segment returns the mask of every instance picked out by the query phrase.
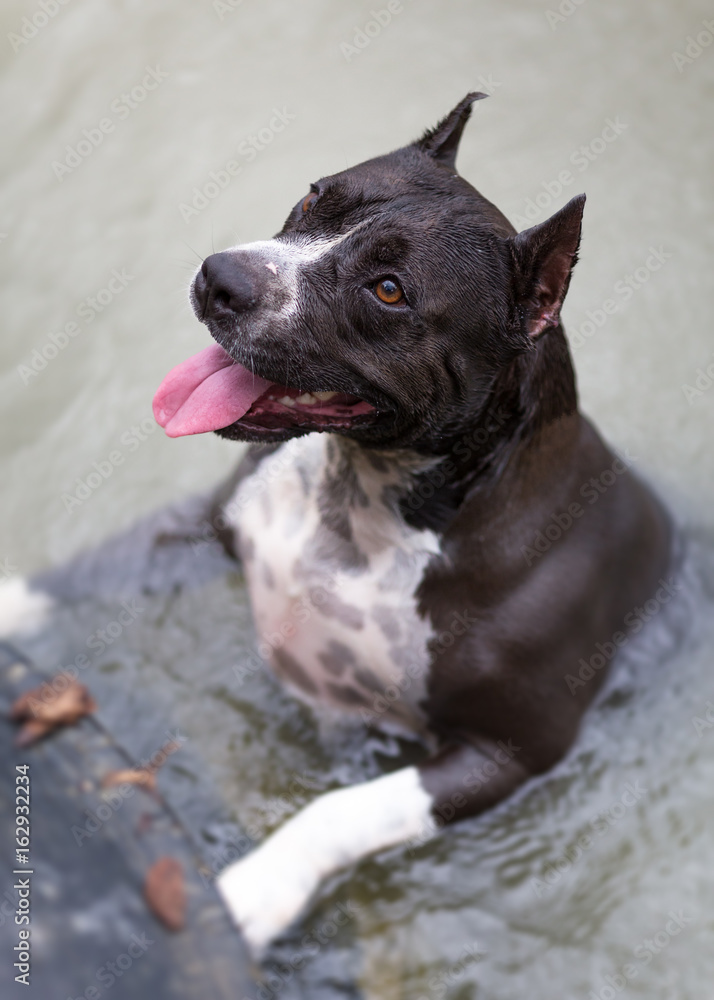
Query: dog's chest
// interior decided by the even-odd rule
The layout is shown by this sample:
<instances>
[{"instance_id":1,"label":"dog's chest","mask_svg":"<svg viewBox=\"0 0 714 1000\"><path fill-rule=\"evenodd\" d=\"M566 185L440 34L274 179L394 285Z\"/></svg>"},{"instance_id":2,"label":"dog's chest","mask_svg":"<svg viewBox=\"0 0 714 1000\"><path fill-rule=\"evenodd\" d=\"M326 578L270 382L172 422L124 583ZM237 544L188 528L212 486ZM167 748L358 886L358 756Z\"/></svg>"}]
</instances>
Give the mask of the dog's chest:
<instances>
[{"instance_id":1,"label":"dog's chest","mask_svg":"<svg viewBox=\"0 0 714 1000\"><path fill-rule=\"evenodd\" d=\"M241 484L227 509L233 512L259 639L259 651L280 677L305 698L360 713L366 721L422 731L425 722L418 706L424 695L429 659L427 644L432 635L431 623L418 613L415 593L428 562L439 553L438 537L431 531L409 528L399 513L395 500L409 471L405 459L390 461L359 448L356 444L321 433L288 442L259 465L256 471Z\"/></svg>"}]
</instances>

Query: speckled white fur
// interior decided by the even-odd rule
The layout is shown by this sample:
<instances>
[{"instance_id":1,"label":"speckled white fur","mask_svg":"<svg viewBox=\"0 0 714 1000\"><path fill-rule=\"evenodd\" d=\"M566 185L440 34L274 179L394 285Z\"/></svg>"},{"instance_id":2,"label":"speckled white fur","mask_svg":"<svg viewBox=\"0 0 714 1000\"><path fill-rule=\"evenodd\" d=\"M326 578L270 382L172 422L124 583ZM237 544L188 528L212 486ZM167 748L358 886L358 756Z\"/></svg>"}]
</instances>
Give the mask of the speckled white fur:
<instances>
[{"instance_id":1,"label":"speckled white fur","mask_svg":"<svg viewBox=\"0 0 714 1000\"><path fill-rule=\"evenodd\" d=\"M371 721L424 732L425 722L418 704L424 694L431 624L418 614L415 593L427 562L440 552L436 534L408 526L396 507L396 496L410 474L424 467L423 459L393 455L374 462L357 444L322 433L289 441L262 462L241 485L227 508L239 536L258 631L264 648L273 654L279 674L286 674L280 653L287 653L299 667L297 691L301 696L357 711L333 695L368 667L368 679L386 688L387 697L373 703L385 706ZM323 795L299 813L248 857L230 867L219 877L219 888L232 914L257 954L295 919L324 877L368 854L433 831L432 799L420 784L417 768L409 768L370 782ZM349 653L343 672L337 678L320 657L331 645ZM363 685L359 690L366 700L380 696ZM343 518L341 531L330 524L331 518Z\"/></svg>"},{"instance_id":2,"label":"speckled white fur","mask_svg":"<svg viewBox=\"0 0 714 1000\"><path fill-rule=\"evenodd\" d=\"M385 472L376 471L358 446L324 433L291 440L262 462L255 473L242 484L228 509L235 512L233 524L253 553L244 563L255 620L262 644L271 648L276 669L301 697L349 710L350 706L331 692L342 684L354 684L350 672L339 678L330 675L319 658L335 643L348 648L388 694L362 688L365 703L351 705L351 711L374 714L374 722L423 732L424 722L418 704L423 697L428 661L427 643L432 635L431 623L418 614L414 594L427 562L439 552L438 538L432 531L410 528L385 498L385 489L403 484L407 469L390 461ZM367 562L360 570L341 561L339 538L332 539L319 510L319 496L325 480L346 453L369 506L353 505L348 512L353 544ZM282 650L296 660L317 690L311 691L291 683L277 663ZM329 606L334 600L363 621L357 629L329 613ZM388 638L377 614L390 619L392 634ZM329 547L334 539L336 549L331 557Z\"/></svg>"}]
</instances>

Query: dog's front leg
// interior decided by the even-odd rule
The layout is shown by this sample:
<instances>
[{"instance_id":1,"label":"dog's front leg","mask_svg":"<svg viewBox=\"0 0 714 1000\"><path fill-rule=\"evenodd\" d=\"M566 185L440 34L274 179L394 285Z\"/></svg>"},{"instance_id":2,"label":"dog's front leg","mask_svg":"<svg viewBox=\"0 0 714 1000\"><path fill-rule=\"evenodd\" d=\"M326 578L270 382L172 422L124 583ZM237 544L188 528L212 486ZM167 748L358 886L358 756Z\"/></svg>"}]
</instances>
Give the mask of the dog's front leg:
<instances>
[{"instance_id":1,"label":"dog's front leg","mask_svg":"<svg viewBox=\"0 0 714 1000\"><path fill-rule=\"evenodd\" d=\"M530 776L524 766L515 759L518 749L509 744L483 741L478 748L464 743L448 747L418 767L409 767L362 784L326 793L303 809L250 855L226 868L218 877L218 887L233 917L256 955L293 922L324 878L366 856L401 843L426 841L446 822L478 814L504 798Z\"/></svg>"}]
</instances>

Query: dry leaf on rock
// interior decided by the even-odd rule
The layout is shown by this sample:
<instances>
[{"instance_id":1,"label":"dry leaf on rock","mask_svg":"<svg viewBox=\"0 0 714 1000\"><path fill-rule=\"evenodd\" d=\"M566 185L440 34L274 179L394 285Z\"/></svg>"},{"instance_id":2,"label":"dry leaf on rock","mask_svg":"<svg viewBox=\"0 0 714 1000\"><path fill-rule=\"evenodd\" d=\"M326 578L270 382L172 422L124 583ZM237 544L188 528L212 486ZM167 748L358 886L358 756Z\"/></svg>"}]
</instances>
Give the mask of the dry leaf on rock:
<instances>
[{"instance_id":1,"label":"dry leaf on rock","mask_svg":"<svg viewBox=\"0 0 714 1000\"><path fill-rule=\"evenodd\" d=\"M86 686L73 679L69 679L66 674L60 674L51 680L21 695L14 703L9 716L15 721L24 723L16 739L17 746L26 746L35 742L54 729L64 725L72 725L85 716L95 711L97 707Z\"/></svg>"},{"instance_id":2,"label":"dry leaf on rock","mask_svg":"<svg viewBox=\"0 0 714 1000\"><path fill-rule=\"evenodd\" d=\"M185 923L186 898L184 878L182 865L176 859L166 856L159 859L149 870L146 876L144 887L144 895L149 907L156 917L168 928L175 931L181 930Z\"/></svg>"},{"instance_id":3,"label":"dry leaf on rock","mask_svg":"<svg viewBox=\"0 0 714 1000\"><path fill-rule=\"evenodd\" d=\"M141 767L124 769L113 771L107 774L102 782L102 788L127 783L143 786L147 791L156 792L156 782L155 775L168 757L181 748L181 744L173 739L165 744L152 757L150 762Z\"/></svg>"},{"instance_id":4,"label":"dry leaf on rock","mask_svg":"<svg viewBox=\"0 0 714 1000\"><path fill-rule=\"evenodd\" d=\"M156 781L154 772L141 768L129 768L110 772L102 779L102 788L125 784L131 784L138 785L145 788L145 790L152 793L156 792Z\"/></svg>"}]
</instances>

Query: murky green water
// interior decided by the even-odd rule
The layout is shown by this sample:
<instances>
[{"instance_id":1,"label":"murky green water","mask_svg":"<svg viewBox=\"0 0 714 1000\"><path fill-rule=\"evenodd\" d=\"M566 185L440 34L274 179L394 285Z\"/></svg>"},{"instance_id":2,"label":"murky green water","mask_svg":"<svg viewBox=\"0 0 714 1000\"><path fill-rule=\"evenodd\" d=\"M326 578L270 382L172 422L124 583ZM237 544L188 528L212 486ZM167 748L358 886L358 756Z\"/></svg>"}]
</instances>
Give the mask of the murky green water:
<instances>
[{"instance_id":1,"label":"murky green water","mask_svg":"<svg viewBox=\"0 0 714 1000\"><path fill-rule=\"evenodd\" d=\"M585 409L660 491L684 526L689 545L680 603L661 614L642 643L632 643L601 705L590 715L573 755L552 774L480 821L468 822L413 854L399 849L335 880L275 960L300 947L311 955L304 971L274 993L289 997L319 981L355 978L367 998L509 999L627 995L662 1000L709 998L714 970L714 732L706 715L714 690L711 600L714 382L711 296L712 228L710 104L714 69L712 10L697 2L574 3L455 2L440 5L408 0L361 50L374 5L200 0L151 3L70 0L24 41L19 32L39 6L7 0L0 15L3 188L0 210L3 330L0 348L0 437L5 487L0 498L0 562L24 574L59 562L159 506L213 484L232 466L238 449L213 437L168 441L148 421L153 391L168 368L208 342L186 304L185 288L194 267L212 249L273 234L311 179L412 139L475 86L494 95L477 105L459 157L461 171L516 222L543 218L576 192L588 192L582 256L565 311ZM320 726L261 671L241 685L233 669L252 640L239 576L175 595L148 597L134 628L92 662L88 683L114 696L106 714L125 727L151 702L191 737L191 748L244 825L260 836L320 790L397 765L411 749ZM116 612L94 600L72 611L63 657ZM338 902L354 905L354 914L332 942L324 928ZM135 737L137 758L157 745L159 735L148 726ZM86 485L97 463L106 474L95 490ZM194 774L189 768L182 794L188 803ZM229 160L239 164L240 175L226 181Z\"/></svg>"}]
</instances>

